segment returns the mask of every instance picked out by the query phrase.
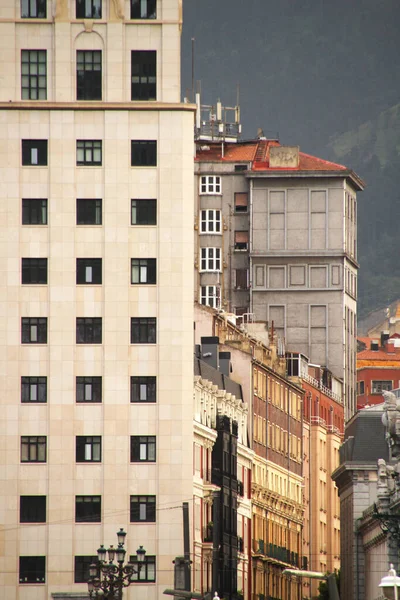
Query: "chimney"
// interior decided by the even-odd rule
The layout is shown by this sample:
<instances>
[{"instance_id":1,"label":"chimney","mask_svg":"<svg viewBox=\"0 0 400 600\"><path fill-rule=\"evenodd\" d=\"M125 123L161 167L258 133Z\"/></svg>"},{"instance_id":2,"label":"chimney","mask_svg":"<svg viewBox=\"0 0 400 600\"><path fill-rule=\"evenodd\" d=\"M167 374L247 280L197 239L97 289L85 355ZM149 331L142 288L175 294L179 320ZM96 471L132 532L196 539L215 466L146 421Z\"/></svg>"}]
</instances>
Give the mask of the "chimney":
<instances>
[{"instance_id":1,"label":"chimney","mask_svg":"<svg viewBox=\"0 0 400 600\"><path fill-rule=\"evenodd\" d=\"M372 340L371 343L371 348L370 346L371 351L379 351L379 341L377 340Z\"/></svg>"},{"instance_id":2,"label":"chimney","mask_svg":"<svg viewBox=\"0 0 400 600\"><path fill-rule=\"evenodd\" d=\"M269 164L270 168L297 168L299 165L299 146L271 146L269 150Z\"/></svg>"},{"instance_id":3,"label":"chimney","mask_svg":"<svg viewBox=\"0 0 400 600\"><path fill-rule=\"evenodd\" d=\"M381 347L383 348L388 340L389 340L390 335L388 330L386 330L381 332Z\"/></svg>"},{"instance_id":4,"label":"chimney","mask_svg":"<svg viewBox=\"0 0 400 600\"><path fill-rule=\"evenodd\" d=\"M231 353L229 352L219 352L219 370L224 376L228 377L230 376L231 368Z\"/></svg>"},{"instance_id":5,"label":"chimney","mask_svg":"<svg viewBox=\"0 0 400 600\"><path fill-rule=\"evenodd\" d=\"M201 359L209 365L218 370L219 366L218 361L218 353L219 337L201 337Z\"/></svg>"}]
</instances>

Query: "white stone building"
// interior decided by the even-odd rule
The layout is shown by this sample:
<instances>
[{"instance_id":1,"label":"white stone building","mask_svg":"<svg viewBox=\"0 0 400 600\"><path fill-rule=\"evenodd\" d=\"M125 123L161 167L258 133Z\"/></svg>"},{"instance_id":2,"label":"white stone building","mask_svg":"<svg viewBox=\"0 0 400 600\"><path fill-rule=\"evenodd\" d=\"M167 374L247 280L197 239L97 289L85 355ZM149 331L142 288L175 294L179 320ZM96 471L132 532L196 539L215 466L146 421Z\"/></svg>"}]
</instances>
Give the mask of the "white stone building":
<instances>
[{"instance_id":1,"label":"white stone building","mask_svg":"<svg viewBox=\"0 0 400 600\"><path fill-rule=\"evenodd\" d=\"M148 551L140 580L123 593L125 598L156 599L173 583L173 558L182 553L182 503L193 495L192 462L193 417L191 402L193 386L193 262L192 198L193 194L193 106L180 103L180 56L181 0L2 0L0 8L0 248L0 401L2 413L0 463L0 596L9 600L39 600L84 593L87 568L100 543L116 544L115 532L122 526L127 532L127 554L134 555L139 543Z\"/></svg>"}]
</instances>

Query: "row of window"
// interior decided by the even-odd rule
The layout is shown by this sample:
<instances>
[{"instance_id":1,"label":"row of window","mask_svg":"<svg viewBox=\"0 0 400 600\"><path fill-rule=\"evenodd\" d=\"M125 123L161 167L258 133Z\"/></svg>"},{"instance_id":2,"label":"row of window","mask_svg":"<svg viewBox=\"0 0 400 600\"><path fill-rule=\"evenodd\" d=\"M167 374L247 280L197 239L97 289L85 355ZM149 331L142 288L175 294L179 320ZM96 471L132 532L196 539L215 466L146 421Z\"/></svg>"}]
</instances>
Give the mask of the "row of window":
<instances>
[{"instance_id":1,"label":"row of window","mask_svg":"<svg viewBox=\"0 0 400 600\"><path fill-rule=\"evenodd\" d=\"M22 258L21 271L21 280L22 284L48 284L48 258ZM76 284L102 284L102 258L78 258L76 261ZM133 258L131 261L131 284L156 284L156 259L150 258Z\"/></svg>"},{"instance_id":2,"label":"row of window","mask_svg":"<svg viewBox=\"0 0 400 600\"><path fill-rule=\"evenodd\" d=\"M21 436L21 463L47 463L47 436ZM156 436L131 436L130 441L130 463L151 462L156 462ZM102 440L101 436L76 436L76 463L95 462L101 462L102 458Z\"/></svg>"},{"instance_id":3,"label":"row of window","mask_svg":"<svg viewBox=\"0 0 400 600\"><path fill-rule=\"evenodd\" d=\"M47 498L43 495L24 495L20 497L20 523L46 523L47 505ZM75 498L75 523L91 522L102 522L102 504L100 495L77 495ZM156 495L130 495L130 522L156 522Z\"/></svg>"},{"instance_id":4,"label":"row of window","mask_svg":"<svg viewBox=\"0 0 400 600\"><path fill-rule=\"evenodd\" d=\"M19 584L44 584L46 581L46 556L19 556ZM138 569L138 561L136 555L132 555L129 560L134 566L137 572L132 575L130 579L130 583L141 582L156 582L156 557L146 554L143 561ZM87 583L89 576L89 570L91 563L98 563L98 556L74 556L74 583Z\"/></svg>"},{"instance_id":5,"label":"row of window","mask_svg":"<svg viewBox=\"0 0 400 600\"><path fill-rule=\"evenodd\" d=\"M48 330L48 321L47 317L21 317L21 344L47 344ZM102 344L102 317L84 317L82 318L76 318L76 344ZM131 317L131 344L156 344L156 318L141 318Z\"/></svg>"},{"instance_id":6,"label":"row of window","mask_svg":"<svg viewBox=\"0 0 400 600\"><path fill-rule=\"evenodd\" d=\"M21 50L21 100L47 100L47 50L31 50ZM102 100L102 50L76 50L76 100ZM131 101L155 101L157 82L156 72L157 52L152 50L131 50Z\"/></svg>"},{"instance_id":7,"label":"row of window","mask_svg":"<svg viewBox=\"0 0 400 600\"><path fill-rule=\"evenodd\" d=\"M102 0L75 0L75 14L77 19L102 19ZM156 19L156 0L130 0L130 19ZM47 18L47 0L21 0L21 18Z\"/></svg>"},{"instance_id":8,"label":"row of window","mask_svg":"<svg viewBox=\"0 0 400 600\"><path fill-rule=\"evenodd\" d=\"M48 221L48 199L22 199L22 225L47 225ZM157 225L157 203L156 199L131 199L131 225ZM102 199L76 199L76 217L77 225L102 225Z\"/></svg>"},{"instance_id":9,"label":"row of window","mask_svg":"<svg viewBox=\"0 0 400 600\"><path fill-rule=\"evenodd\" d=\"M47 403L47 376L21 376L21 403ZM102 376L76 376L76 403L102 403ZM135 403L156 403L156 376L130 376L130 402Z\"/></svg>"},{"instance_id":10,"label":"row of window","mask_svg":"<svg viewBox=\"0 0 400 600\"><path fill-rule=\"evenodd\" d=\"M381 395L385 391L390 391L394 388L392 380L372 380L371 385L370 392L367 386L369 385L365 386L365 381L357 381L357 395L364 395L367 388L367 396L369 393L373 394L377 394Z\"/></svg>"},{"instance_id":11,"label":"row of window","mask_svg":"<svg viewBox=\"0 0 400 600\"><path fill-rule=\"evenodd\" d=\"M48 166L48 139L22 139L21 144L22 162L22 166ZM131 140L131 166L157 166L157 140ZM102 140L77 140L76 159L78 166L98 166L102 164Z\"/></svg>"}]
</instances>

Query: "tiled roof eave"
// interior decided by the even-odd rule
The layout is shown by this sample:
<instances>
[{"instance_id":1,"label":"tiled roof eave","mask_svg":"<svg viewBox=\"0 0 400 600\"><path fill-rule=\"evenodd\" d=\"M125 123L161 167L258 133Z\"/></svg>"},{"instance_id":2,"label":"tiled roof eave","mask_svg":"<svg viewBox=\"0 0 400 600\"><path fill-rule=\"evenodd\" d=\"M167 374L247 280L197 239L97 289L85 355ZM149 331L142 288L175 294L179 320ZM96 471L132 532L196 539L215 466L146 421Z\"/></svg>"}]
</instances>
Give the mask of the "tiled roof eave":
<instances>
[{"instance_id":1,"label":"tiled roof eave","mask_svg":"<svg viewBox=\"0 0 400 600\"><path fill-rule=\"evenodd\" d=\"M347 169L339 170L320 170L316 169L312 170L302 170L298 168L286 169L276 169L278 168L271 169L263 167L258 167L257 164L253 164L253 169L245 174L249 178L263 178L267 177L272 178L279 178L284 177L293 178L322 177L326 178L330 177L347 178L351 179L355 183L357 188L361 190L364 189L364 182L352 171Z\"/></svg>"}]
</instances>

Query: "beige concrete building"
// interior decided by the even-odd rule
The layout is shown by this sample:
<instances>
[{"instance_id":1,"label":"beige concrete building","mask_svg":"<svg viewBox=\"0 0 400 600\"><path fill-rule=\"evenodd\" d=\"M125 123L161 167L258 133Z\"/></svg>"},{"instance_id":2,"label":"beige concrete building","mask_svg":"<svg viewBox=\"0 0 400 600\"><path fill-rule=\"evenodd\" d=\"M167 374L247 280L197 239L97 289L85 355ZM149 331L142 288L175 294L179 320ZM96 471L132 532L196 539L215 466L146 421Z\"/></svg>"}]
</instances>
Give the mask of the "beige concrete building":
<instances>
[{"instance_id":1,"label":"beige concrete building","mask_svg":"<svg viewBox=\"0 0 400 600\"><path fill-rule=\"evenodd\" d=\"M1 349L0 400L2 414L0 464L0 596L9 600L42 600L87 592L86 571L100 544L116 544L116 529L126 529L128 555L134 555L139 543L148 551L140 580L123 593L125 598L158 599L173 582L173 558L182 553L182 503L193 496L192 462L193 416L191 401L193 390L193 244L192 205L186 200L193 197L193 107L179 103L181 6L180 0L56 0L2 0L0 10L0 230L1 248L0 315Z\"/></svg>"}]
</instances>

